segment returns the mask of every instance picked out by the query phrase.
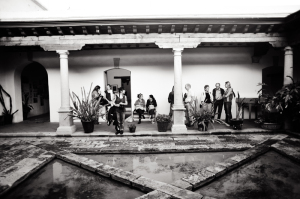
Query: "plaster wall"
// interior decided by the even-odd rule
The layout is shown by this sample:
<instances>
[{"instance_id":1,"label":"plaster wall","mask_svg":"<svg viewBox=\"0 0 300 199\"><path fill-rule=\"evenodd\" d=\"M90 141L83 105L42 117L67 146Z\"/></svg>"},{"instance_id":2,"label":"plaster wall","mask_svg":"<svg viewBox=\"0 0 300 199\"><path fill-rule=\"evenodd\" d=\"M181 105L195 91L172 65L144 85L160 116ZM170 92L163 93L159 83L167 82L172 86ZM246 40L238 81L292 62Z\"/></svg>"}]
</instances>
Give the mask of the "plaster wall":
<instances>
[{"instance_id":1,"label":"plaster wall","mask_svg":"<svg viewBox=\"0 0 300 199\"><path fill-rule=\"evenodd\" d=\"M69 74L70 90L81 95L80 87L84 87L88 91L91 84L96 85L100 85L103 92L105 84L105 76L104 71L113 68L113 57L120 57L120 68L126 69L131 71L132 104L134 103L137 93L143 93L146 99L151 93L155 97L158 103L158 113L163 113L167 114L169 112L168 95L172 88L174 82L173 63L173 54L171 49L110 49L106 50L70 51L69 60ZM272 65L272 56L280 55L280 61L283 66L283 52L278 50L270 49L266 55L261 58L260 63L252 64L251 59L253 52L253 47L204 47L196 49L185 49L182 54L183 74L183 91L185 83L190 83L198 99L206 84L210 86L211 91L214 87L215 83L219 82L224 89L224 81L230 81L235 93L239 92L242 97L257 97L257 92L259 88L257 85L262 80L262 69ZM3 53L1 58L0 73L0 83L7 86L13 98L14 108L21 109L21 95L20 80L17 80L19 71L30 63L27 59L26 53ZM52 123L58 121L58 110L60 106L60 85L59 58L55 52L33 52L33 60L43 65L47 69L49 84L50 119ZM22 121L22 111L14 118L14 122ZM235 116L235 103L232 108L233 116Z\"/></svg>"}]
</instances>

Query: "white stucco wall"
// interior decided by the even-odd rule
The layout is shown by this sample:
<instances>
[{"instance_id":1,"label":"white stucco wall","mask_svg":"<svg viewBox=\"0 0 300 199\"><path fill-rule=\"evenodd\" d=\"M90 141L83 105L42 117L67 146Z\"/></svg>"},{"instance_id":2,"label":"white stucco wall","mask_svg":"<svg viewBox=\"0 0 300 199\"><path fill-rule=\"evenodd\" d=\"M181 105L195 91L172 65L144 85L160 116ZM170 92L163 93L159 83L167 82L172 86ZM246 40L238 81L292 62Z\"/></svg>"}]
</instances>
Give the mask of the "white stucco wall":
<instances>
[{"instance_id":1,"label":"white stucco wall","mask_svg":"<svg viewBox=\"0 0 300 199\"><path fill-rule=\"evenodd\" d=\"M173 54L171 49L109 49L106 50L71 51L69 57L69 72L70 90L81 95L80 88L85 87L87 92L93 81L93 86L100 85L103 91L105 83L104 71L113 68L113 57L120 57L120 67L131 71L132 99L132 103L134 103L137 93L143 93L146 99L150 94L154 95L158 103L158 113L169 113L169 106L167 99L168 95L173 85ZM204 47L196 49L188 49L184 50L182 55L183 69L183 85L189 82L198 97L203 90L204 85L209 84L212 91L216 82L220 82L223 89L225 81L230 81L235 92L240 92L241 97L257 97L258 84L262 78L261 73L262 69L272 65L272 56L279 55L283 55L282 51L270 49L267 55L263 56L259 64L252 64L251 59L253 52L253 48L249 47ZM57 111L60 106L60 87L59 58L55 52L33 52L33 60L43 65L46 69L48 73L49 84L50 118L52 122L58 122L58 115ZM14 88L16 81L14 81L14 69L19 70L28 64L26 53L4 53L10 55L0 57L5 60L0 63L0 84L7 85L15 103L18 103L14 108L19 108L19 96L18 95L21 91L18 85ZM14 120L14 122L21 121L21 111ZM235 107L234 105L232 111L235 117ZM279 60L283 61L282 56Z\"/></svg>"}]
</instances>

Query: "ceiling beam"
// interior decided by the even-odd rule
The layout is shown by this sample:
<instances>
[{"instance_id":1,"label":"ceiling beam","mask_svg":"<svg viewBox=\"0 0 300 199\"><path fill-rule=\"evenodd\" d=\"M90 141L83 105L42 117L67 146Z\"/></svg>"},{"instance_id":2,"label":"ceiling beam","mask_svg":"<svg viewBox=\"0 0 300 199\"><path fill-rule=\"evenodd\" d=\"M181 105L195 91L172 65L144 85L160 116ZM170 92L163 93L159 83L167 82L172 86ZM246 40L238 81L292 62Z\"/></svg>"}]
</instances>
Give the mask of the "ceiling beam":
<instances>
[{"instance_id":1,"label":"ceiling beam","mask_svg":"<svg viewBox=\"0 0 300 199\"><path fill-rule=\"evenodd\" d=\"M159 25L158 28L158 34L161 34L162 32L162 25Z\"/></svg>"},{"instance_id":2,"label":"ceiling beam","mask_svg":"<svg viewBox=\"0 0 300 199\"><path fill-rule=\"evenodd\" d=\"M121 32L123 34L125 34L125 30L124 26L120 26Z\"/></svg>"},{"instance_id":3,"label":"ceiling beam","mask_svg":"<svg viewBox=\"0 0 300 199\"><path fill-rule=\"evenodd\" d=\"M52 36L52 31L51 33L50 29L46 28L43 29L45 30L47 35L50 36Z\"/></svg>"},{"instance_id":4,"label":"ceiling beam","mask_svg":"<svg viewBox=\"0 0 300 199\"><path fill-rule=\"evenodd\" d=\"M72 27L69 27L70 33L73 35L75 35L75 33Z\"/></svg>"},{"instance_id":5,"label":"ceiling beam","mask_svg":"<svg viewBox=\"0 0 300 199\"><path fill-rule=\"evenodd\" d=\"M175 25L172 25L171 28L171 32L170 30L171 34L175 33Z\"/></svg>"},{"instance_id":6,"label":"ceiling beam","mask_svg":"<svg viewBox=\"0 0 300 199\"><path fill-rule=\"evenodd\" d=\"M187 25L184 25L183 28L183 33L186 33L187 31Z\"/></svg>"},{"instance_id":7,"label":"ceiling beam","mask_svg":"<svg viewBox=\"0 0 300 199\"><path fill-rule=\"evenodd\" d=\"M194 33L198 33L199 31L199 27L201 26L197 25L196 24L194 31Z\"/></svg>"},{"instance_id":8,"label":"ceiling beam","mask_svg":"<svg viewBox=\"0 0 300 199\"><path fill-rule=\"evenodd\" d=\"M225 28L225 25L221 25L218 33L223 33Z\"/></svg>"},{"instance_id":9,"label":"ceiling beam","mask_svg":"<svg viewBox=\"0 0 300 199\"><path fill-rule=\"evenodd\" d=\"M261 25L257 25L255 30L254 33L255 34L259 32L261 27Z\"/></svg>"},{"instance_id":10,"label":"ceiling beam","mask_svg":"<svg viewBox=\"0 0 300 199\"><path fill-rule=\"evenodd\" d=\"M150 26L147 25L146 28L146 34L149 34L150 30Z\"/></svg>"},{"instance_id":11,"label":"ceiling beam","mask_svg":"<svg viewBox=\"0 0 300 199\"><path fill-rule=\"evenodd\" d=\"M243 33L247 33L249 28L249 25L245 25L243 32Z\"/></svg>"},{"instance_id":12,"label":"ceiling beam","mask_svg":"<svg viewBox=\"0 0 300 199\"><path fill-rule=\"evenodd\" d=\"M209 25L206 31L206 33L210 33L212 29L213 25Z\"/></svg>"},{"instance_id":13,"label":"ceiling beam","mask_svg":"<svg viewBox=\"0 0 300 199\"><path fill-rule=\"evenodd\" d=\"M237 26L238 25L233 25L233 26L230 32L231 34L234 33L235 33Z\"/></svg>"},{"instance_id":14,"label":"ceiling beam","mask_svg":"<svg viewBox=\"0 0 300 199\"><path fill-rule=\"evenodd\" d=\"M137 27L135 26L133 26L133 33L136 34L137 32Z\"/></svg>"},{"instance_id":15,"label":"ceiling beam","mask_svg":"<svg viewBox=\"0 0 300 199\"><path fill-rule=\"evenodd\" d=\"M275 25L271 25L268 27L268 31L267 29L266 34L270 33L272 30L274 26Z\"/></svg>"},{"instance_id":16,"label":"ceiling beam","mask_svg":"<svg viewBox=\"0 0 300 199\"><path fill-rule=\"evenodd\" d=\"M38 36L39 36L39 34L35 28L30 29L32 30L33 34L33 35Z\"/></svg>"},{"instance_id":17,"label":"ceiling beam","mask_svg":"<svg viewBox=\"0 0 300 199\"><path fill-rule=\"evenodd\" d=\"M100 33L100 31L99 26L95 26L96 33L95 31L95 33L99 35Z\"/></svg>"},{"instance_id":18,"label":"ceiling beam","mask_svg":"<svg viewBox=\"0 0 300 199\"><path fill-rule=\"evenodd\" d=\"M83 34L87 35L88 33L88 32L85 26L82 27Z\"/></svg>"},{"instance_id":19,"label":"ceiling beam","mask_svg":"<svg viewBox=\"0 0 300 199\"><path fill-rule=\"evenodd\" d=\"M108 34L111 35L112 33L112 31L110 26L107 26Z\"/></svg>"},{"instance_id":20,"label":"ceiling beam","mask_svg":"<svg viewBox=\"0 0 300 199\"><path fill-rule=\"evenodd\" d=\"M58 32L60 35L64 35L64 34L60 27L57 27Z\"/></svg>"},{"instance_id":21,"label":"ceiling beam","mask_svg":"<svg viewBox=\"0 0 300 199\"><path fill-rule=\"evenodd\" d=\"M27 36L25 32L22 28L19 28L19 30L22 36L26 37Z\"/></svg>"}]
</instances>

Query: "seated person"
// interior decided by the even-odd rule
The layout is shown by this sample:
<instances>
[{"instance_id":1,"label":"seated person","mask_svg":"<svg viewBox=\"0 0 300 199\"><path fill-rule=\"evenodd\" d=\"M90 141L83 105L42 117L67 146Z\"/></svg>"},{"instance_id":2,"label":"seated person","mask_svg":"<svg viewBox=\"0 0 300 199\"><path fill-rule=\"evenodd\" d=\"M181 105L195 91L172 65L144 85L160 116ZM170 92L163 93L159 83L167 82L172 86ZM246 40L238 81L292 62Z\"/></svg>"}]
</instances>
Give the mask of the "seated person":
<instances>
[{"instance_id":1,"label":"seated person","mask_svg":"<svg viewBox=\"0 0 300 199\"><path fill-rule=\"evenodd\" d=\"M146 110L146 106L145 101L143 98L143 93L142 95L141 93L137 95L138 99L136 101L134 105L135 105L135 110L139 115L139 120L138 124L142 123L141 122L141 120L142 116L144 120L145 119L144 115L143 115Z\"/></svg>"},{"instance_id":2,"label":"seated person","mask_svg":"<svg viewBox=\"0 0 300 199\"><path fill-rule=\"evenodd\" d=\"M155 116L156 112L157 103L153 95L149 95L149 99L147 101L146 107L148 112L150 116L151 122L154 123Z\"/></svg>"}]
</instances>

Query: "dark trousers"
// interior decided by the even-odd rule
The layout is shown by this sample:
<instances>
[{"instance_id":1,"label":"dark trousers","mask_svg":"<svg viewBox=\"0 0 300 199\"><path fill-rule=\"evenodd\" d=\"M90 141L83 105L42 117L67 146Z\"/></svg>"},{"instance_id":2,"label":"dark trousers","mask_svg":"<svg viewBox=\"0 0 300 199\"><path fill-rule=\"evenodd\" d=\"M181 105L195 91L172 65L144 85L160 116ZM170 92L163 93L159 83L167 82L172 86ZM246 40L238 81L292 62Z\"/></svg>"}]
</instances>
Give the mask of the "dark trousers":
<instances>
[{"instance_id":1,"label":"dark trousers","mask_svg":"<svg viewBox=\"0 0 300 199\"><path fill-rule=\"evenodd\" d=\"M214 104L214 117L216 115L216 111L218 108L218 119L222 118L221 117L222 110L224 101L222 100L216 100Z\"/></svg>"},{"instance_id":2,"label":"dark trousers","mask_svg":"<svg viewBox=\"0 0 300 199\"><path fill-rule=\"evenodd\" d=\"M224 102L224 108L226 115L226 123L230 124L230 120L232 119L231 106L232 108L232 102Z\"/></svg>"},{"instance_id":3,"label":"dark trousers","mask_svg":"<svg viewBox=\"0 0 300 199\"><path fill-rule=\"evenodd\" d=\"M124 129L125 112L124 108L116 107L116 111L115 111L116 113L117 121L120 131L123 131Z\"/></svg>"},{"instance_id":4,"label":"dark trousers","mask_svg":"<svg viewBox=\"0 0 300 199\"><path fill-rule=\"evenodd\" d=\"M138 113L139 117L140 120L145 111L140 109L137 109L136 112Z\"/></svg>"},{"instance_id":5,"label":"dark trousers","mask_svg":"<svg viewBox=\"0 0 300 199\"><path fill-rule=\"evenodd\" d=\"M109 109L107 116L107 120L109 121L116 120L116 108L117 107L113 106Z\"/></svg>"}]
</instances>

